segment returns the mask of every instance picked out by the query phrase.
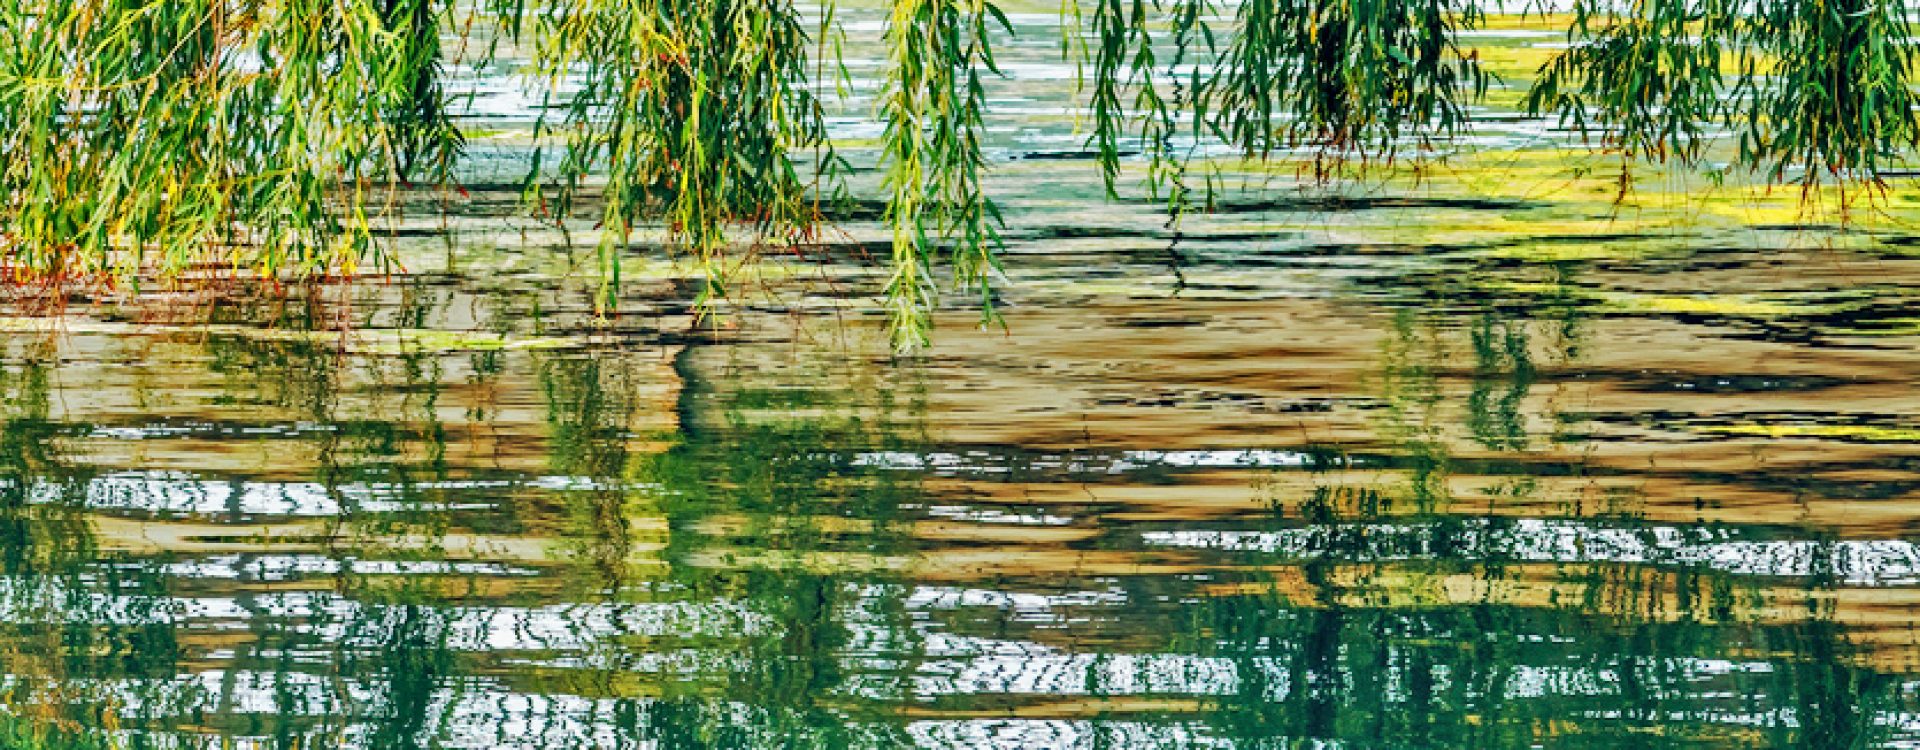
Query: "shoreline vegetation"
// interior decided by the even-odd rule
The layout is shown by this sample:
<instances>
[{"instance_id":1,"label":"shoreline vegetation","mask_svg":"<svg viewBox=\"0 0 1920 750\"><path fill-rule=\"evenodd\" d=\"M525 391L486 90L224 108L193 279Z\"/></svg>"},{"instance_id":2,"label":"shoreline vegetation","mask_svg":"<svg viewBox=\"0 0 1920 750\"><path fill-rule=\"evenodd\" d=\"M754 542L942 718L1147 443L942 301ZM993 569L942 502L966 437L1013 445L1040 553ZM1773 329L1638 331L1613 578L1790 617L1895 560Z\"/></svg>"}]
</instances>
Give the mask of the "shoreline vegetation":
<instances>
[{"instance_id":1,"label":"shoreline vegetation","mask_svg":"<svg viewBox=\"0 0 1920 750\"><path fill-rule=\"evenodd\" d=\"M816 246L857 199L884 204L873 214L889 233L882 296L893 347L908 352L931 344L932 315L946 293L971 300L992 323L1004 219L993 198L987 118L1000 73L994 45L1023 32L1000 6L980 0L915 0L815 5L767 0L0 0L0 123L0 271L13 294L58 296L76 284L136 289L216 266L283 281L394 269L380 223L400 211L471 200L460 173L469 146L452 71L500 68L542 105L526 144L517 205L536 221L590 218L600 263L598 305L610 313L625 255L643 238L666 245L699 269L692 307L703 315L734 294L743 265ZM1074 118L1109 199L1141 191L1165 210L1169 227L1231 199L1245 174L1282 171L1328 191L1476 154L1468 138L1490 113L1540 119L1612 166L1615 200L1627 201L1641 169L1681 174L1697 185L1750 184L1794 191L1802 207L1879 208L1920 142L1912 13L1891 0L1571 0L1558 6L1490 9L1469 0L1294 0L1232 4L1202 0L1063 0L1060 54L1074 70ZM858 156L828 119L851 96L842 18L880 19L878 94L865 109L880 133ZM1514 24L1563 33L1564 44L1524 57L1485 45L1489 35Z\"/></svg>"}]
</instances>

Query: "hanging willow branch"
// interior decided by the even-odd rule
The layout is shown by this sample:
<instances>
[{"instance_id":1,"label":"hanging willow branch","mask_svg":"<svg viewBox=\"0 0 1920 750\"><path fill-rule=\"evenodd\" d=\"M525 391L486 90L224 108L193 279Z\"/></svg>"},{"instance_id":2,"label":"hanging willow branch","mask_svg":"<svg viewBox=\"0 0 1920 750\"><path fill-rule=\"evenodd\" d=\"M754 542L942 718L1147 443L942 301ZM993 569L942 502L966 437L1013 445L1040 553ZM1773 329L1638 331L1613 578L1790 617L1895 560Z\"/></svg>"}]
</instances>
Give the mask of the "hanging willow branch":
<instances>
[{"instance_id":1,"label":"hanging willow branch","mask_svg":"<svg viewBox=\"0 0 1920 750\"><path fill-rule=\"evenodd\" d=\"M1621 152L1624 172L1636 160L1675 161L1687 166L1698 166L1716 128L1737 134L1736 163L1778 183L1798 169L1800 182L1810 190L1826 179L1877 181L1882 164L1920 147L1913 69L1916 46L1910 12L1893 0L1637 0L1627 3L1578 0L1568 34L1572 47L1545 65L1525 104L1535 114L1557 114L1563 123L1585 131L1591 117L1607 145Z\"/></svg>"},{"instance_id":2,"label":"hanging willow branch","mask_svg":"<svg viewBox=\"0 0 1920 750\"><path fill-rule=\"evenodd\" d=\"M823 75L846 76L832 32L833 2L801 7L791 0L20 0L0 0L0 260L10 284L165 277L215 264L282 278L332 273L388 261L370 226L407 186L454 181L465 146L445 77L476 29L530 50L526 82L546 100L524 189L529 206L556 222L585 212L598 219L603 311L617 300L621 261L647 230L699 262L695 310L705 317L728 297L736 270L767 249L817 242L823 197L844 191L846 167L828 133ZM1211 145L1257 160L1305 159L1319 179L1440 147L1472 127L1471 106L1486 94L1490 78L1463 37L1486 23L1479 0L1063 0L1092 146L1111 195L1136 140L1150 190L1167 204L1170 228L1196 202L1191 159ZM1526 109L1596 135L1628 165L1645 160L1700 166L1717 153L1771 182L1877 182L1887 166L1920 150L1913 14L1898 0L1572 0L1567 49L1542 68L1524 99ZM1003 222L988 190L987 95L997 73L992 40L1014 30L996 6L983 0L887 0L878 156L892 250L884 292L893 344L903 351L927 344L947 271L992 321ZM1211 163L1203 193L1211 202L1219 172Z\"/></svg>"},{"instance_id":3,"label":"hanging willow branch","mask_svg":"<svg viewBox=\"0 0 1920 750\"><path fill-rule=\"evenodd\" d=\"M438 28L445 7L427 0L281 0L272 4L218 0L5 0L0 18L0 174L0 259L16 281L114 275L133 281L150 265L171 274L216 257L267 275L352 270L373 247L366 210L379 186L407 178L422 163L437 171L449 166L461 148L458 132L447 122L436 77Z\"/></svg>"},{"instance_id":4,"label":"hanging willow branch","mask_svg":"<svg viewBox=\"0 0 1920 750\"><path fill-rule=\"evenodd\" d=\"M729 248L795 243L810 236L818 218L810 182L803 179L795 160L815 148L828 148L827 165L837 164L826 138L822 106L809 88L813 44L799 10L788 0L558 0L534 5L534 67L565 114L557 127L543 121L541 130L558 130L565 144L550 208L560 218L570 213L588 176L604 175L601 215L602 308L610 307L619 284L619 260L644 222L662 221L670 243L686 248L701 264L703 284L693 304L703 316L728 293ZM517 36L529 2L508 0L494 8ZM528 186L533 202L547 205L537 158Z\"/></svg>"},{"instance_id":5,"label":"hanging willow branch","mask_svg":"<svg viewBox=\"0 0 1920 750\"><path fill-rule=\"evenodd\" d=\"M889 73L881 104L886 122L882 157L890 200L886 216L892 231L892 274L885 287L894 348L905 352L927 344L937 295L930 264L943 255L952 267L956 286L977 291L987 321L994 317L990 277L1000 269L997 255L1003 218L982 185L987 164L982 147L985 99L983 72L997 73L988 36L990 23L1011 33L1011 26L995 5L981 0L893 0L886 33Z\"/></svg>"},{"instance_id":6,"label":"hanging willow branch","mask_svg":"<svg viewBox=\"0 0 1920 750\"><path fill-rule=\"evenodd\" d=\"M1178 119L1190 119L1195 129L1258 160L1304 149L1324 178L1340 163L1393 157L1405 146L1429 147L1434 139L1456 136L1470 125L1468 102L1485 94L1489 81L1474 53L1461 49L1458 32L1479 27L1484 16L1473 0L1283 0L1239 3L1231 21L1215 22L1213 6L1201 0L1099 0L1091 14L1077 8L1068 16L1090 21L1092 140L1111 192L1119 171L1119 142L1137 117L1148 158L1150 186L1184 186L1184 157L1173 146ZM1171 63L1161 68L1154 29L1163 23ZM1133 107L1124 107L1121 87L1134 87ZM1213 58L1183 76L1191 58Z\"/></svg>"}]
</instances>

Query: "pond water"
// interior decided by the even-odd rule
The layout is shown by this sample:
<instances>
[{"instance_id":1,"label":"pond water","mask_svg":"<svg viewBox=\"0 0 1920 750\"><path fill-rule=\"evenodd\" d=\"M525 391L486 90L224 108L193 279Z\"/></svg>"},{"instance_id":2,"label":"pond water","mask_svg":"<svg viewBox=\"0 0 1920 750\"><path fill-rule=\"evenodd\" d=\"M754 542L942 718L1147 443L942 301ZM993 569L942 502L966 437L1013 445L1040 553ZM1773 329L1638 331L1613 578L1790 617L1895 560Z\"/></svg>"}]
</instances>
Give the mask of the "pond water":
<instances>
[{"instance_id":1,"label":"pond water","mask_svg":"<svg viewBox=\"0 0 1920 750\"><path fill-rule=\"evenodd\" d=\"M4 320L0 384L0 746L44 748L661 748L1896 747L1920 745L1920 263L1912 236L1801 223L1751 194L1698 200L1686 185L1616 207L1606 177L1552 177L1525 164L1576 158L1519 145L1545 125L1517 122L1481 137L1511 152L1507 171L1444 173L1420 185L1326 196L1269 188L1173 228L1145 201L1108 203L1047 91L1067 82L1044 39L1008 54L1021 85L998 108L996 192L1009 209L1007 329L974 330L964 308L945 315L927 356L889 358L872 312L874 227L854 221L830 254L771 266L715 329L690 326L686 269L639 252L615 319L591 315L591 255L487 202L397 228L405 274L270 293L168 294ZM1543 41L1518 33L1498 38L1518 55ZM1896 190L1893 218L1916 216Z\"/></svg>"}]
</instances>

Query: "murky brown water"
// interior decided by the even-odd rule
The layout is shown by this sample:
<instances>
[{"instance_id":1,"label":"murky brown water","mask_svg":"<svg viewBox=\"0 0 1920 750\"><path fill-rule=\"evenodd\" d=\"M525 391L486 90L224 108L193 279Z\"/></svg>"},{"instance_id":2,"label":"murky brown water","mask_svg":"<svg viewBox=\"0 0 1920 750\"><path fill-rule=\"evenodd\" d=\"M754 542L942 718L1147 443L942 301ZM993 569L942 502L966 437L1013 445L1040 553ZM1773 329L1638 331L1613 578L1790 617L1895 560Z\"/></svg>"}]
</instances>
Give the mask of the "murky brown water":
<instances>
[{"instance_id":1,"label":"murky brown water","mask_svg":"<svg viewBox=\"0 0 1920 750\"><path fill-rule=\"evenodd\" d=\"M205 304L187 317L170 295L7 322L0 350L0 746L364 748L761 747L1895 747L1920 745L1920 367L1920 263L1898 221L1873 233L1791 225L1753 196L1696 200L1684 187L1621 210L1589 185L1520 170L1490 186L1471 175L1333 201L1282 190L1170 231L1148 207L1097 201L1088 165L1047 150L1070 137L1015 133L997 183L1014 219L1003 303L1011 330L975 331L956 309L925 358L889 359L864 301L876 286L858 251L875 232L856 222L824 261L774 267L717 330L688 328L684 269L637 253L620 318L597 322L560 237L479 212L402 231L407 275Z\"/></svg>"}]
</instances>

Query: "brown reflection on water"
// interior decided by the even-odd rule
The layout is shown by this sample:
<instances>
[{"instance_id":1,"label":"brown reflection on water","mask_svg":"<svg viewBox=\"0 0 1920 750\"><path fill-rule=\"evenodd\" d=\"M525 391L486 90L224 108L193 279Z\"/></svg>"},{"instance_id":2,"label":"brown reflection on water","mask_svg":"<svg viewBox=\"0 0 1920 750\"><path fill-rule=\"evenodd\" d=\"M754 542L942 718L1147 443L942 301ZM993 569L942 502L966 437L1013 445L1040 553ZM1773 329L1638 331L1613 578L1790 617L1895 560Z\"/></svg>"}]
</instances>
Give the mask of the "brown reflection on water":
<instances>
[{"instance_id":1,"label":"brown reflection on water","mask_svg":"<svg viewBox=\"0 0 1920 750\"><path fill-rule=\"evenodd\" d=\"M1671 299L1670 279L1556 271L1552 283L1495 293L1498 270L1458 289L1444 257L1433 268L1314 293L1176 297L1141 290L1058 303L1011 294L1011 333L971 331L955 316L927 358L893 361L848 329L785 329L778 314L744 310L737 334L666 331L655 318L592 323L564 292L490 290L484 280L359 288L353 309L300 313L305 322L357 314L352 331L306 334L281 311L235 310L215 328L114 321L75 311L63 334L8 339L0 434L0 632L8 723L49 747L216 742L263 747L1282 747L1317 740L1360 746L1758 746L1896 746L1920 736L1915 697L1920 442L1911 336L1859 334L1898 311L1765 304L1743 296ZM1036 259L1036 278L1072 270Z\"/></svg>"}]
</instances>

